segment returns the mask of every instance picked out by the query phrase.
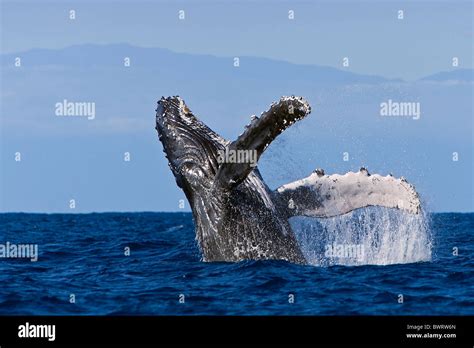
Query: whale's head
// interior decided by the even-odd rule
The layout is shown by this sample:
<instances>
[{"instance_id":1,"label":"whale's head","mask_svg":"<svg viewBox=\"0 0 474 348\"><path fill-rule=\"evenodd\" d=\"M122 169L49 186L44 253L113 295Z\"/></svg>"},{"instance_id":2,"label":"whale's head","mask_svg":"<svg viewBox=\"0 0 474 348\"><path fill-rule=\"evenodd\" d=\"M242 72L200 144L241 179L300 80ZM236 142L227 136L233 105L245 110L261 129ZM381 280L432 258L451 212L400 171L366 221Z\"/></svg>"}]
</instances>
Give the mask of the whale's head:
<instances>
[{"instance_id":1,"label":"whale's head","mask_svg":"<svg viewBox=\"0 0 474 348\"><path fill-rule=\"evenodd\" d=\"M156 128L170 167L178 185L185 193L190 202L198 195L202 196L205 192L209 192L218 169L218 151L226 146L226 141L195 117L180 97L163 97L158 103L156 118Z\"/></svg>"}]
</instances>

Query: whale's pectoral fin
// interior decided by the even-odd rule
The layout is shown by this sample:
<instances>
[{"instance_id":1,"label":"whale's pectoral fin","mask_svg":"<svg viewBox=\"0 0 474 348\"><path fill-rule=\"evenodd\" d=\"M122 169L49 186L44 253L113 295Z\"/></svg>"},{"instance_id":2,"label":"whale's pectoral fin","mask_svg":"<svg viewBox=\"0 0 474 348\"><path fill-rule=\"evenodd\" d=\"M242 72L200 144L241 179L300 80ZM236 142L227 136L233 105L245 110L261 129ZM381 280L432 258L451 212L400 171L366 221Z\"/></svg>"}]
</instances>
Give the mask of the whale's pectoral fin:
<instances>
[{"instance_id":1,"label":"whale's pectoral fin","mask_svg":"<svg viewBox=\"0 0 474 348\"><path fill-rule=\"evenodd\" d=\"M344 175L324 175L323 170L317 170L308 177L282 186L275 191L280 207L287 216L331 217L347 213L355 209L370 206L378 206L401 209L416 214L421 211L420 199L413 185L409 184L404 178L398 179L391 176L370 175L364 167L358 173L350 172Z\"/></svg>"},{"instance_id":2,"label":"whale's pectoral fin","mask_svg":"<svg viewBox=\"0 0 474 348\"><path fill-rule=\"evenodd\" d=\"M293 97L282 97L277 103L273 103L268 111L262 113L260 118L253 116L250 124L246 126L245 130L236 140L229 144L225 150L225 154L219 159L220 164L219 169L216 175L216 184L224 188L231 188L242 182L255 167L258 160L264 151L273 140L287 128L297 121L302 119L311 112L311 108L306 100L300 97Z\"/></svg>"}]
</instances>

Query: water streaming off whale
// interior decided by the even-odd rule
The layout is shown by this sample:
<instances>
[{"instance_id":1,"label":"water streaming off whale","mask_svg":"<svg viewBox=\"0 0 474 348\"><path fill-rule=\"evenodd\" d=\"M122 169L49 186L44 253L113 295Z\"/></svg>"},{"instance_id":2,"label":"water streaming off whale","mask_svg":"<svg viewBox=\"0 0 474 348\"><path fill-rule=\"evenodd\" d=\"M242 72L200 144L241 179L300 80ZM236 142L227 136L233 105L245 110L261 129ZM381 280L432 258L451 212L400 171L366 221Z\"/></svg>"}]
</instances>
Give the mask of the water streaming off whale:
<instances>
[{"instance_id":1,"label":"water streaming off whale","mask_svg":"<svg viewBox=\"0 0 474 348\"><path fill-rule=\"evenodd\" d=\"M337 217L321 219L302 217L294 217L290 221L304 255L309 264L317 266L346 265L382 265L411 263L431 260L432 240L428 220L425 214L414 215L391 209L375 207L368 207Z\"/></svg>"}]
</instances>

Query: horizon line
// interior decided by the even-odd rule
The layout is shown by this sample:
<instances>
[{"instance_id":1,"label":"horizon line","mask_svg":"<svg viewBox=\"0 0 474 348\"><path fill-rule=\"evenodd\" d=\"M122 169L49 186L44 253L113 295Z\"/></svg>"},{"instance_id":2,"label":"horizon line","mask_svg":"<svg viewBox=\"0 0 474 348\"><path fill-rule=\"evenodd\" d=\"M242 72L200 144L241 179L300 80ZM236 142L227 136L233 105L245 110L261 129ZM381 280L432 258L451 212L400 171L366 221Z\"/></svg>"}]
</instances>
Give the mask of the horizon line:
<instances>
[{"instance_id":1,"label":"horizon line","mask_svg":"<svg viewBox=\"0 0 474 348\"><path fill-rule=\"evenodd\" d=\"M153 211L146 210L142 211L101 211L79 212L74 213L70 212L35 212L13 211L0 211L0 215L3 214L24 214L47 215L78 215L101 214L149 214L172 213L187 213L191 214L192 212L191 210L175 211ZM474 214L474 211L428 211L425 213L432 214Z\"/></svg>"}]
</instances>

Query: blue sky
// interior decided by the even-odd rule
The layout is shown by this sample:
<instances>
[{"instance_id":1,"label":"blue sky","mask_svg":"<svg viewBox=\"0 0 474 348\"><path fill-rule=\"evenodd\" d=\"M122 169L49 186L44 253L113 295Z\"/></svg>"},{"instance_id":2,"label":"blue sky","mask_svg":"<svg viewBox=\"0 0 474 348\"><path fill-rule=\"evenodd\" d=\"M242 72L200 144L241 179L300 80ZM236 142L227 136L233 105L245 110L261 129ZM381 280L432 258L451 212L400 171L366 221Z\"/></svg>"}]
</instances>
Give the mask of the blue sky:
<instances>
[{"instance_id":1,"label":"blue sky","mask_svg":"<svg viewBox=\"0 0 474 348\"><path fill-rule=\"evenodd\" d=\"M221 56L248 56L267 57L297 63L324 65L341 68L343 57L350 57L350 66L345 69L356 72L408 79L414 79L451 68L451 59L455 56L459 58L460 67L472 68L473 6L471 1L248 1L182 1L2 1L2 53L9 53L35 48L62 48L73 44L96 43L106 44L123 42L146 47L163 47L179 52L210 54ZM72 22L68 16L70 9L76 10L76 19ZM178 20L178 10L185 10L185 20ZM294 20L288 20L288 10L294 10ZM397 19L399 9L404 11L404 20Z\"/></svg>"},{"instance_id":2,"label":"blue sky","mask_svg":"<svg viewBox=\"0 0 474 348\"><path fill-rule=\"evenodd\" d=\"M297 94L305 96L313 106L313 114L283 134L265 153L258 165L266 181L272 188L303 177L319 166L329 173L341 173L367 165L370 171L407 177L417 187L430 211L473 211L472 70L473 55L472 2L448 1L383 2L367 1L270 2L264 1L203 1L198 6L189 1L126 1L76 2L2 1L1 48L2 53L0 211L66 212L113 211L176 211L184 195L176 186L163 155L154 128L154 109L160 96L182 94L192 110L211 127L229 139L234 139L242 130L250 115L261 112L282 95ZM421 120L380 118L379 105L389 99L421 103ZM54 113L54 105L64 100L96 102L97 115L94 120L58 118ZM452 69L456 73L435 81L419 81L423 77ZM232 64L234 56L241 56L241 68L235 69ZM123 68L123 56L131 56L131 68ZM22 57L22 68L12 67L16 56ZM18 150L22 155L21 164L12 160ZM75 199L78 205L73 211L69 207L69 199ZM131 153L131 162L123 162L124 151ZM185 21L177 19L180 8L185 11ZM349 57L350 66L342 67L342 57ZM68 18L71 8L77 12L73 22ZM342 161L342 153L350 152L350 161ZM452 57L459 58L459 67L452 67ZM294 10L295 20L288 20L288 10ZM404 11L404 20L396 19L400 8ZM171 50L143 49L139 47L159 47ZM459 161L452 161L453 152L459 153ZM389 81L384 78L401 78L405 81ZM340 70L326 70L319 66L329 66Z\"/></svg>"}]
</instances>

